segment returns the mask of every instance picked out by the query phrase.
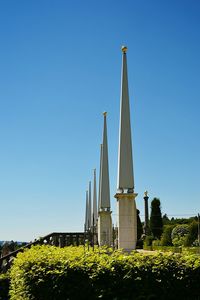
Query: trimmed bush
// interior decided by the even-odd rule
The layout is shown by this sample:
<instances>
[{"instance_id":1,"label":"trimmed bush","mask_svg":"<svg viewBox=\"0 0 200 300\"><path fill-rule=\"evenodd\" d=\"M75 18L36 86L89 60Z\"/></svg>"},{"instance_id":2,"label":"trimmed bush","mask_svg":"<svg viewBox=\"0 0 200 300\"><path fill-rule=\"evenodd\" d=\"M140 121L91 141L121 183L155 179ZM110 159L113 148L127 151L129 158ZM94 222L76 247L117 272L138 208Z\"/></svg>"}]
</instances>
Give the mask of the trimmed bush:
<instances>
[{"instance_id":1,"label":"trimmed bush","mask_svg":"<svg viewBox=\"0 0 200 300\"><path fill-rule=\"evenodd\" d=\"M196 239L197 241L198 233L198 223L195 221L193 221L189 226L189 233L186 235L184 243L184 246L189 247L187 246L192 246L193 244L193 242L194 244Z\"/></svg>"},{"instance_id":2,"label":"trimmed bush","mask_svg":"<svg viewBox=\"0 0 200 300\"><path fill-rule=\"evenodd\" d=\"M154 240L152 242L152 246L154 249L154 246L161 246L161 241L158 239Z\"/></svg>"},{"instance_id":3,"label":"trimmed bush","mask_svg":"<svg viewBox=\"0 0 200 300\"><path fill-rule=\"evenodd\" d=\"M118 251L113 252L105 250L98 250L85 252L83 247L72 247L60 248L45 246L35 246L23 253L19 253L11 269L11 291L10 289L11 300L52 300L95 299L123 300L140 299L182 299L180 300L189 299L193 300L198 299L200 292L200 258L192 255L188 256L173 254L160 254L146 255L134 252L130 256Z\"/></svg>"},{"instance_id":4,"label":"trimmed bush","mask_svg":"<svg viewBox=\"0 0 200 300\"><path fill-rule=\"evenodd\" d=\"M145 250L157 251L164 252L182 253L183 252L183 248L182 247L168 246L157 246L155 245L151 247L151 249L148 248L150 247L145 247ZM193 253L194 255L194 252Z\"/></svg>"},{"instance_id":5,"label":"trimmed bush","mask_svg":"<svg viewBox=\"0 0 200 300\"><path fill-rule=\"evenodd\" d=\"M161 237L161 246L172 246L172 236L171 238L173 228L176 226L173 225L165 225L164 228L163 233Z\"/></svg>"},{"instance_id":6,"label":"trimmed bush","mask_svg":"<svg viewBox=\"0 0 200 300\"><path fill-rule=\"evenodd\" d=\"M183 247L182 249L182 253L187 254L195 254L200 255L200 247Z\"/></svg>"},{"instance_id":7,"label":"trimmed bush","mask_svg":"<svg viewBox=\"0 0 200 300\"><path fill-rule=\"evenodd\" d=\"M185 255L195 254L196 255L200 255L200 247L184 247L166 246L157 246L153 244L152 246L144 246L144 250L152 251L169 252L177 253L181 253Z\"/></svg>"},{"instance_id":8,"label":"trimmed bush","mask_svg":"<svg viewBox=\"0 0 200 300\"><path fill-rule=\"evenodd\" d=\"M177 225L172 231L171 238L172 236L172 242L174 246L183 246L186 238L186 235L189 234L189 227L186 223L185 225Z\"/></svg>"},{"instance_id":9,"label":"trimmed bush","mask_svg":"<svg viewBox=\"0 0 200 300\"><path fill-rule=\"evenodd\" d=\"M154 239L153 236L146 236L144 240L144 246L151 246Z\"/></svg>"}]
</instances>

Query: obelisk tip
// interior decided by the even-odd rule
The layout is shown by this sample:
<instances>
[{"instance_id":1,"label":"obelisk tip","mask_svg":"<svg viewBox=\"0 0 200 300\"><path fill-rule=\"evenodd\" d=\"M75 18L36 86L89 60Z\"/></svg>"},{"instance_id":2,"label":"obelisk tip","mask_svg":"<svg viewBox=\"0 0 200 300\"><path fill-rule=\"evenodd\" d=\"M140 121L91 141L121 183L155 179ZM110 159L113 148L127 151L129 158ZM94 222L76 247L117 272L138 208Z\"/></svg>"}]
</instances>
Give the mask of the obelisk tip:
<instances>
[{"instance_id":1,"label":"obelisk tip","mask_svg":"<svg viewBox=\"0 0 200 300\"><path fill-rule=\"evenodd\" d=\"M123 53L126 53L128 49L126 46L122 46L121 49Z\"/></svg>"}]
</instances>

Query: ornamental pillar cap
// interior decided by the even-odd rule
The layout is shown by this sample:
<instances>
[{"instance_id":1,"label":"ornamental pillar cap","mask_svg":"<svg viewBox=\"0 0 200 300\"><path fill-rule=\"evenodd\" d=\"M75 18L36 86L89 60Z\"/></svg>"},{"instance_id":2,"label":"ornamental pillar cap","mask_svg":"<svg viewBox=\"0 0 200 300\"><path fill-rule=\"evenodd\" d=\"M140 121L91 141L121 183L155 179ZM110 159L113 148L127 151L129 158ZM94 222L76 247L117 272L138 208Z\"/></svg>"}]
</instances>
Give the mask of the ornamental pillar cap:
<instances>
[{"instance_id":1,"label":"ornamental pillar cap","mask_svg":"<svg viewBox=\"0 0 200 300\"><path fill-rule=\"evenodd\" d=\"M127 46L122 46L121 49L123 53L126 53L128 49Z\"/></svg>"}]
</instances>

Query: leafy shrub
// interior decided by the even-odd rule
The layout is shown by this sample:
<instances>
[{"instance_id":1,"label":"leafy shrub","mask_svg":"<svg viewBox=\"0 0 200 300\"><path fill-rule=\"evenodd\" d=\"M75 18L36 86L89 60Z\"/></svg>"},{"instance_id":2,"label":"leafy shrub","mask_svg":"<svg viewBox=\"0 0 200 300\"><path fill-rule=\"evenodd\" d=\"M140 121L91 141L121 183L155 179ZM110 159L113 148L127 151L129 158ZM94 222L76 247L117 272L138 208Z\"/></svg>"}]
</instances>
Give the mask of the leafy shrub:
<instances>
[{"instance_id":1,"label":"leafy shrub","mask_svg":"<svg viewBox=\"0 0 200 300\"><path fill-rule=\"evenodd\" d=\"M198 231L198 223L195 221L193 221L189 226L189 233L187 234L186 235L184 243L184 246L189 247L187 246L192 246L196 239L197 239Z\"/></svg>"},{"instance_id":2,"label":"leafy shrub","mask_svg":"<svg viewBox=\"0 0 200 300\"><path fill-rule=\"evenodd\" d=\"M172 231L171 238L172 236L172 242L174 246L183 246L185 241L186 236L189 232L189 227L186 223L185 225L177 225Z\"/></svg>"},{"instance_id":3,"label":"leafy shrub","mask_svg":"<svg viewBox=\"0 0 200 300\"><path fill-rule=\"evenodd\" d=\"M167 246L157 246L153 244L152 246L144 246L144 249L147 250L151 251L154 250L163 252L167 252L180 253L189 255L191 254L195 254L200 255L200 247L183 247Z\"/></svg>"},{"instance_id":4,"label":"leafy shrub","mask_svg":"<svg viewBox=\"0 0 200 300\"><path fill-rule=\"evenodd\" d=\"M163 233L161 237L161 246L172 246L172 236L171 238L173 228L176 226L173 225L165 225L164 228Z\"/></svg>"},{"instance_id":5,"label":"leafy shrub","mask_svg":"<svg viewBox=\"0 0 200 300\"><path fill-rule=\"evenodd\" d=\"M152 241L152 245L153 247L156 246L161 246L161 241L158 239Z\"/></svg>"},{"instance_id":6,"label":"leafy shrub","mask_svg":"<svg viewBox=\"0 0 200 300\"><path fill-rule=\"evenodd\" d=\"M146 236L144 241L144 245L147 246L151 246L154 239L153 236Z\"/></svg>"},{"instance_id":7,"label":"leafy shrub","mask_svg":"<svg viewBox=\"0 0 200 300\"><path fill-rule=\"evenodd\" d=\"M169 252L178 253L182 253L183 251L182 247L168 246L157 246L155 245L154 247L153 245L151 250L154 250L164 252ZM146 250L148 250L147 248Z\"/></svg>"},{"instance_id":8,"label":"leafy shrub","mask_svg":"<svg viewBox=\"0 0 200 300\"><path fill-rule=\"evenodd\" d=\"M129 300L134 299L189 299L193 300L197 299L200 292L200 257L192 256L186 256L174 254L158 254L146 255L134 252L130 256L118 251L112 252L106 249L85 252L83 247L72 247L60 248L45 246L37 246L19 254L11 269L11 300L44 300L103 299Z\"/></svg>"},{"instance_id":9,"label":"leafy shrub","mask_svg":"<svg viewBox=\"0 0 200 300\"><path fill-rule=\"evenodd\" d=\"M6 300L10 298L8 296L9 292L9 275L8 273L6 274L1 274L0 277L0 300Z\"/></svg>"},{"instance_id":10,"label":"leafy shrub","mask_svg":"<svg viewBox=\"0 0 200 300\"><path fill-rule=\"evenodd\" d=\"M197 246L193 247L186 247L182 248L182 253L185 254L196 254L200 255L200 247L195 247Z\"/></svg>"},{"instance_id":11,"label":"leafy shrub","mask_svg":"<svg viewBox=\"0 0 200 300\"><path fill-rule=\"evenodd\" d=\"M200 246L199 241L197 238L192 244L191 246L195 247L199 247Z\"/></svg>"}]
</instances>

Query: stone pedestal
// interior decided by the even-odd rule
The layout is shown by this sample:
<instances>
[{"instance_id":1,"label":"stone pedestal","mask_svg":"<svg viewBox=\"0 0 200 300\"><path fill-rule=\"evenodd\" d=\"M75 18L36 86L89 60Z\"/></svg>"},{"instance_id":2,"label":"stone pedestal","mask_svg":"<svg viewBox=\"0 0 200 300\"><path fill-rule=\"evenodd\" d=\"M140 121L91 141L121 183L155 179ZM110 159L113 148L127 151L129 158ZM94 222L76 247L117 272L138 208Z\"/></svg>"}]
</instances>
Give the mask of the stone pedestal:
<instances>
[{"instance_id":1,"label":"stone pedestal","mask_svg":"<svg viewBox=\"0 0 200 300\"><path fill-rule=\"evenodd\" d=\"M108 246L110 247L112 243L112 226L111 211L102 210L99 212L98 223L98 240L99 246Z\"/></svg>"},{"instance_id":2,"label":"stone pedestal","mask_svg":"<svg viewBox=\"0 0 200 300\"><path fill-rule=\"evenodd\" d=\"M135 249L136 249L137 237L137 217L135 199L137 195L138 194L132 193L118 193L114 196L117 200L117 205L118 227L118 248L129 252Z\"/></svg>"}]
</instances>

